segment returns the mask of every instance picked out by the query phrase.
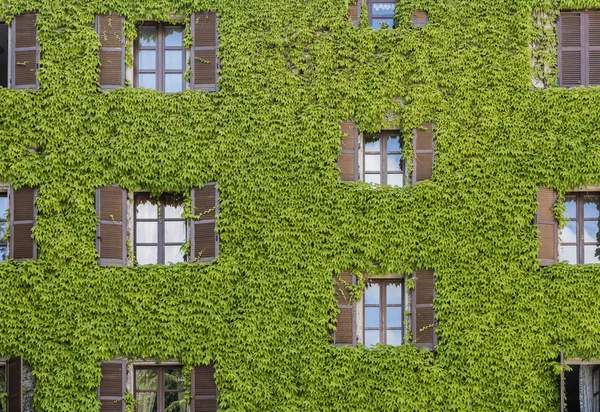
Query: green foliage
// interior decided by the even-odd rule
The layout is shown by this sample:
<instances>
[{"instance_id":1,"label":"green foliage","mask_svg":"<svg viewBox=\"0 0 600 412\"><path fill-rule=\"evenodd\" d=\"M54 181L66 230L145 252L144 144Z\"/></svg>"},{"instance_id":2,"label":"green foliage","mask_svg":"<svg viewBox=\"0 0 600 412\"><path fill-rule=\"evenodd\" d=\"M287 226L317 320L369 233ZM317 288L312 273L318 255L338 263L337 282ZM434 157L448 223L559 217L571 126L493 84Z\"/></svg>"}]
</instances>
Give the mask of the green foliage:
<instances>
[{"instance_id":1,"label":"green foliage","mask_svg":"<svg viewBox=\"0 0 600 412\"><path fill-rule=\"evenodd\" d=\"M36 380L34 399L38 411L97 411L96 388L100 380L99 361L121 356L180 360L187 367L215 360L221 408L232 411L544 411L558 408L556 357L562 348L569 357L600 355L600 266L557 265L540 271L536 259L538 243L534 220L536 185L552 186L564 194L569 188L600 182L600 94L597 88L532 90L532 74L548 85L556 85L556 32L552 24L561 8L600 7L598 1L510 0L409 0L397 4L397 30L370 30L364 4L359 29L347 20L345 0L87 1L7 0L0 9L7 18L31 9L37 9L41 57L39 91L0 90L0 177L16 186L37 186L39 218L33 234L40 250L38 261L0 263L0 354L22 355L33 367ZM214 264L104 268L96 265L94 190L115 182L126 188L185 193L210 181L219 181L221 252ZM94 14L115 11L127 17L125 31L131 46L137 20L168 20L171 12L184 15L208 9L218 10L221 66L219 93L185 91L174 96L128 87L101 94L97 83L99 41L93 28ZM435 305L440 343L435 354L412 347L338 348L329 343L329 329L337 312L331 276L347 269L370 273L408 273L423 267L436 269L437 293ZM339 152L340 120L354 119L367 132L394 126L402 129L411 156L410 130L427 120L436 122L436 160L433 179L408 188L372 187L363 183L340 183L335 161ZM427 9L431 21L425 28L411 28L410 14L413 9Z\"/></svg>"}]
</instances>

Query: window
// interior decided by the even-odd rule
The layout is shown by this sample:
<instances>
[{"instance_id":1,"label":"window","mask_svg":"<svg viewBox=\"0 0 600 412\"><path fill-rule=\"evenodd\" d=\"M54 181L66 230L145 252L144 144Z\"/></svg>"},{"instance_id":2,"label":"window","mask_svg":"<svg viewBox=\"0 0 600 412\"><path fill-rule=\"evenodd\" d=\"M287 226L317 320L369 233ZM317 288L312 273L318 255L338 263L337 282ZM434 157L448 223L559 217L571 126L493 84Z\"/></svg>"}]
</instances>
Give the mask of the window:
<instances>
[{"instance_id":1,"label":"window","mask_svg":"<svg viewBox=\"0 0 600 412\"><path fill-rule=\"evenodd\" d=\"M398 279L379 279L377 280L371 279L366 288L364 294L364 337L363 341L366 346L374 345L376 343L395 345L402 345L403 335L403 283Z\"/></svg>"},{"instance_id":2,"label":"window","mask_svg":"<svg viewBox=\"0 0 600 412\"><path fill-rule=\"evenodd\" d=\"M178 366L154 366L152 367L135 367L134 385L135 389L134 397L135 397L136 412L187 412L188 406L184 398L185 386L182 368Z\"/></svg>"},{"instance_id":3,"label":"window","mask_svg":"<svg viewBox=\"0 0 600 412\"><path fill-rule=\"evenodd\" d=\"M8 55L9 51L8 44L8 25L4 22L0 24L0 86L7 88L8 86Z\"/></svg>"},{"instance_id":4,"label":"window","mask_svg":"<svg viewBox=\"0 0 600 412\"><path fill-rule=\"evenodd\" d=\"M185 88L184 74L186 69L186 54L183 45L183 27L179 26L160 23L152 23L139 26L135 57L135 86L169 92L179 92Z\"/></svg>"},{"instance_id":5,"label":"window","mask_svg":"<svg viewBox=\"0 0 600 412\"><path fill-rule=\"evenodd\" d=\"M565 216L567 220L566 224L561 233L560 258L574 264L593 263L598 263L600 260L600 240L598 236L600 219L600 194L577 193L565 196L565 204L566 212Z\"/></svg>"},{"instance_id":6,"label":"window","mask_svg":"<svg viewBox=\"0 0 600 412\"><path fill-rule=\"evenodd\" d=\"M4 261L8 256L8 248L6 238L6 234L8 227L7 217L8 205L8 200L7 193L0 193L0 261Z\"/></svg>"},{"instance_id":7,"label":"window","mask_svg":"<svg viewBox=\"0 0 600 412\"><path fill-rule=\"evenodd\" d=\"M164 195L159 198L153 198L147 193L136 193L134 197L135 207L134 224L135 222L134 237L135 248L138 264L158 264L184 262L186 258L182 251L182 246L187 242L187 226L183 216L183 196L177 195Z\"/></svg>"},{"instance_id":8,"label":"window","mask_svg":"<svg viewBox=\"0 0 600 412\"><path fill-rule=\"evenodd\" d=\"M558 56L559 82L560 86L568 87L581 85L586 86L600 85L600 11L590 10L588 11L577 11L561 12L559 20L559 52Z\"/></svg>"},{"instance_id":9,"label":"window","mask_svg":"<svg viewBox=\"0 0 600 412\"><path fill-rule=\"evenodd\" d=\"M387 131L374 134L366 134L364 140L364 182L396 186L403 186L404 178L404 161L402 155L402 144L399 131Z\"/></svg>"},{"instance_id":10,"label":"window","mask_svg":"<svg viewBox=\"0 0 600 412\"><path fill-rule=\"evenodd\" d=\"M394 28L395 4L395 0L379 0L375 1L371 0L369 3L369 16L372 28L374 29L387 28Z\"/></svg>"},{"instance_id":11,"label":"window","mask_svg":"<svg viewBox=\"0 0 600 412\"><path fill-rule=\"evenodd\" d=\"M421 27L427 25L428 19L428 12L424 10L414 10L412 13L411 18L411 22L412 26L417 27Z\"/></svg>"}]
</instances>

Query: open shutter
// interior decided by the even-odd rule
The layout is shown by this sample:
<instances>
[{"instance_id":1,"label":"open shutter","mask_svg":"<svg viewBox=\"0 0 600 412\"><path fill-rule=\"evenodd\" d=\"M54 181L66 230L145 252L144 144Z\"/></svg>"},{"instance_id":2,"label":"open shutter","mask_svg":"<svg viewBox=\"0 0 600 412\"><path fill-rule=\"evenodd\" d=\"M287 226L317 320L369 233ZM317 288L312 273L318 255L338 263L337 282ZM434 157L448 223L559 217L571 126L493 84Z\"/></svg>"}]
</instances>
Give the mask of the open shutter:
<instances>
[{"instance_id":1,"label":"open shutter","mask_svg":"<svg viewBox=\"0 0 600 412\"><path fill-rule=\"evenodd\" d=\"M99 265L110 265L123 266L127 264L126 240L127 236L126 217L127 195L126 191L118 186L107 186L96 189L96 209L99 219L99 224L97 228L97 234L96 245L99 257Z\"/></svg>"},{"instance_id":2,"label":"open shutter","mask_svg":"<svg viewBox=\"0 0 600 412\"><path fill-rule=\"evenodd\" d=\"M218 394L218 390L214 378L214 367L212 364L207 366L202 365L194 368L191 377L191 412L216 412L218 408L218 404L217 400Z\"/></svg>"},{"instance_id":3,"label":"open shutter","mask_svg":"<svg viewBox=\"0 0 600 412\"><path fill-rule=\"evenodd\" d=\"M116 13L96 15L96 30L98 34L101 45L99 53L100 66L99 79L99 84L103 90L109 89L113 89L124 86L125 76L125 40L123 34L123 18Z\"/></svg>"},{"instance_id":4,"label":"open shutter","mask_svg":"<svg viewBox=\"0 0 600 412\"><path fill-rule=\"evenodd\" d=\"M200 217L192 221L191 228L191 250L192 260L205 261L212 261L217 257L219 249L219 237L216 231L216 216L218 212L218 203L219 195L215 182L206 184L203 188L194 188L191 193L192 201L192 213Z\"/></svg>"},{"instance_id":5,"label":"open shutter","mask_svg":"<svg viewBox=\"0 0 600 412\"><path fill-rule=\"evenodd\" d=\"M414 184L431 178L434 159L434 146L433 123L426 122L421 125L424 129L413 129L413 148L415 155L413 162L412 183Z\"/></svg>"},{"instance_id":6,"label":"open shutter","mask_svg":"<svg viewBox=\"0 0 600 412\"><path fill-rule=\"evenodd\" d=\"M355 304L346 285L355 284L355 277L349 271L345 271L340 275L335 284L335 296L340 310L337 316L336 329L333 334L334 342L335 346L352 345L356 345L356 317Z\"/></svg>"},{"instance_id":7,"label":"open shutter","mask_svg":"<svg viewBox=\"0 0 600 412\"><path fill-rule=\"evenodd\" d=\"M412 333L413 341L416 346L423 347L433 350L437 342L437 335L435 332L435 317L433 303L435 295L434 278L434 274L433 270L417 270L414 274L414 289L412 293L412 321Z\"/></svg>"},{"instance_id":8,"label":"open shutter","mask_svg":"<svg viewBox=\"0 0 600 412\"><path fill-rule=\"evenodd\" d=\"M37 39L36 18L36 13L29 12L15 16L11 24L12 36L12 76L12 87L18 89L38 87L37 72L39 60L39 51Z\"/></svg>"},{"instance_id":9,"label":"open shutter","mask_svg":"<svg viewBox=\"0 0 600 412\"><path fill-rule=\"evenodd\" d=\"M16 357L8 361L7 368L7 380L6 384L7 390L7 412L22 412L23 396L22 378L23 372L23 364L22 357Z\"/></svg>"},{"instance_id":10,"label":"open shutter","mask_svg":"<svg viewBox=\"0 0 600 412\"><path fill-rule=\"evenodd\" d=\"M566 87L578 86L584 84L585 75L584 71L585 67L584 61L585 57L584 52L584 47L585 41L584 36L585 32L583 28L584 13L580 12L564 12L560 14L559 35L559 57L558 61L559 69L559 85Z\"/></svg>"},{"instance_id":11,"label":"open shutter","mask_svg":"<svg viewBox=\"0 0 600 412\"><path fill-rule=\"evenodd\" d=\"M10 209L9 238L9 257L17 260L34 259L38 256L35 243L32 237L32 230L35 223L36 215L35 200L37 191L33 188L25 187L15 190L11 187L9 194Z\"/></svg>"},{"instance_id":12,"label":"open shutter","mask_svg":"<svg viewBox=\"0 0 600 412\"><path fill-rule=\"evenodd\" d=\"M552 189L540 187L537 194L538 208L535 218L535 222L539 232L539 239L540 243L538 251L538 257L541 266L546 266L557 262L558 258L558 227L553 208L556 201L556 192Z\"/></svg>"},{"instance_id":13,"label":"open shutter","mask_svg":"<svg viewBox=\"0 0 600 412\"><path fill-rule=\"evenodd\" d=\"M340 170L340 177L342 181L358 181L358 131L356 125L350 121L345 121L341 123L342 136L340 143L342 151L338 158L338 166Z\"/></svg>"},{"instance_id":14,"label":"open shutter","mask_svg":"<svg viewBox=\"0 0 600 412\"><path fill-rule=\"evenodd\" d=\"M600 11L595 10L591 10L587 12L588 18L588 36L587 40L588 52L588 80L587 84L590 86L600 85Z\"/></svg>"},{"instance_id":15,"label":"open shutter","mask_svg":"<svg viewBox=\"0 0 600 412\"><path fill-rule=\"evenodd\" d=\"M359 21L360 11L361 13L362 0L350 0L350 2L348 6L348 17L352 22L354 25L358 27Z\"/></svg>"},{"instance_id":16,"label":"open shutter","mask_svg":"<svg viewBox=\"0 0 600 412\"><path fill-rule=\"evenodd\" d=\"M193 45L193 55L191 60L192 84L194 89L198 90L217 91L217 85L219 62L217 56L218 41L217 20L217 16L215 12L209 11L201 13L193 13L191 26Z\"/></svg>"},{"instance_id":17,"label":"open shutter","mask_svg":"<svg viewBox=\"0 0 600 412\"><path fill-rule=\"evenodd\" d=\"M97 392L98 399L101 403L100 412L125 412L126 406L123 399L126 389L126 361L122 360L101 362L101 371L102 375L100 385Z\"/></svg>"}]
</instances>

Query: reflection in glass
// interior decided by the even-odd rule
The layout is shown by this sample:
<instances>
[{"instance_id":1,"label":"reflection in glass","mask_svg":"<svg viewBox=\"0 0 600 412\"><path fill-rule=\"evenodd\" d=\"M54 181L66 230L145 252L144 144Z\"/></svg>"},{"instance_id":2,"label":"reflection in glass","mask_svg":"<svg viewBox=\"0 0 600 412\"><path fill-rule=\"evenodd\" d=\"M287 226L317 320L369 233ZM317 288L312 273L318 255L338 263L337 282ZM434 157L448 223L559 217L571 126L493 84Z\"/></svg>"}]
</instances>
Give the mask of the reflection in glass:
<instances>
[{"instance_id":1,"label":"reflection in glass","mask_svg":"<svg viewBox=\"0 0 600 412\"><path fill-rule=\"evenodd\" d=\"M157 219L158 215L158 208L156 202L151 201L149 196L142 195L138 195L135 197L136 201L136 218L143 219Z\"/></svg>"},{"instance_id":2,"label":"reflection in glass","mask_svg":"<svg viewBox=\"0 0 600 412\"><path fill-rule=\"evenodd\" d=\"M156 90L156 75L152 73L139 73L138 76L138 81L139 87Z\"/></svg>"},{"instance_id":3,"label":"reflection in glass","mask_svg":"<svg viewBox=\"0 0 600 412\"><path fill-rule=\"evenodd\" d=\"M8 222L0 222L0 240L3 239L8 229Z\"/></svg>"},{"instance_id":4,"label":"reflection in glass","mask_svg":"<svg viewBox=\"0 0 600 412\"><path fill-rule=\"evenodd\" d=\"M368 328L379 328L380 324L380 311L379 307L365 307L365 327Z\"/></svg>"},{"instance_id":5,"label":"reflection in glass","mask_svg":"<svg viewBox=\"0 0 600 412\"><path fill-rule=\"evenodd\" d=\"M0 219L5 219L7 214L8 204L8 198L5 196L1 196L0 199Z\"/></svg>"},{"instance_id":6,"label":"reflection in glass","mask_svg":"<svg viewBox=\"0 0 600 412\"><path fill-rule=\"evenodd\" d=\"M392 155L388 155L387 158L388 166L387 164L388 170L389 171L401 171L401 163L402 159L400 154L394 154Z\"/></svg>"},{"instance_id":7,"label":"reflection in glass","mask_svg":"<svg viewBox=\"0 0 600 412\"><path fill-rule=\"evenodd\" d=\"M598 210L599 200L599 196L584 196L584 218L596 218L600 217L600 211Z\"/></svg>"},{"instance_id":8,"label":"reflection in glass","mask_svg":"<svg viewBox=\"0 0 600 412\"><path fill-rule=\"evenodd\" d=\"M388 185L399 187L402 187L403 185L404 176L401 174L389 174L387 177L387 181Z\"/></svg>"},{"instance_id":9,"label":"reflection in glass","mask_svg":"<svg viewBox=\"0 0 600 412\"><path fill-rule=\"evenodd\" d=\"M402 331L400 330L387 330L386 337L386 342L387 344L397 346L402 344Z\"/></svg>"},{"instance_id":10,"label":"reflection in glass","mask_svg":"<svg viewBox=\"0 0 600 412\"><path fill-rule=\"evenodd\" d=\"M399 152L401 151L400 138L399 136L388 136L387 141L387 151L390 152Z\"/></svg>"},{"instance_id":11,"label":"reflection in glass","mask_svg":"<svg viewBox=\"0 0 600 412\"><path fill-rule=\"evenodd\" d=\"M562 261L566 261L569 263L573 264L577 264L577 255L576 246L569 246L561 245L559 253L561 262Z\"/></svg>"},{"instance_id":12,"label":"reflection in glass","mask_svg":"<svg viewBox=\"0 0 600 412\"><path fill-rule=\"evenodd\" d=\"M165 70L182 70L182 66L183 52L182 50L165 50Z\"/></svg>"},{"instance_id":13,"label":"reflection in glass","mask_svg":"<svg viewBox=\"0 0 600 412\"><path fill-rule=\"evenodd\" d=\"M158 243L158 224L155 222L141 222L137 221L136 224L136 243Z\"/></svg>"},{"instance_id":14,"label":"reflection in glass","mask_svg":"<svg viewBox=\"0 0 600 412\"><path fill-rule=\"evenodd\" d=\"M183 243L186 241L186 226L184 221L168 221L164 223L165 227L165 242L170 243L174 243L178 242ZM139 243L144 243L143 241Z\"/></svg>"},{"instance_id":15,"label":"reflection in glass","mask_svg":"<svg viewBox=\"0 0 600 412\"><path fill-rule=\"evenodd\" d=\"M183 262L184 260L184 256L182 251L181 250L181 246L177 245L173 246L165 246L165 263L168 264Z\"/></svg>"},{"instance_id":16,"label":"reflection in glass","mask_svg":"<svg viewBox=\"0 0 600 412\"><path fill-rule=\"evenodd\" d=\"M381 179L380 174L365 174L365 182L370 183L381 184Z\"/></svg>"},{"instance_id":17,"label":"reflection in glass","mask_svg":"<svg viewBox=\"0 0 600 412\"><path fill-rule=\"evenodd\" d=\"M365 339L364 343L366 346L370 346L375 344L379 342L380 335L380 331L378 330L366 330L364 333Z\"/></svg>"},{"instance_id":18,"label":"reflection in glass","mask_svg":"<svg viewBox=\"0 0 600 412\"><path fill-rule=\"evenodd\" d=\"M177 73L166 73L165 76L165 92L172 93L179 92L183 90L183 74Z\"/></svg>"},{"instance_id":19,"label":"reflection in glass","mask_svg":"<svg viewBox=\"0 0 600 412\"><path fill-rule=\"evenodd\" d=\"M388 284L386 288L386 301L387 305L402 304L402 288L400 284Z\"/></svg>"},{"instance_id":20,"label":"reflection in glass","mask_svg":"<svg viewBox=\"0 0 600 412\"><path fill-rule=\"evenodd\" d=\"M167 197L165 207L165 219L174 219L181 218L183 214L183 202L182 198L178 197Z\"/></svg>"},{"instance_id":21,"label":"reflection in glass","mask_svg":"<svg viewBox=\"0 0 600 412\"><path fill-rule=\"evenodd\" d=\"M379 152L380 150L380 138L378 137L365 137L365 149L364 147L365 152Z\"/></svg>"},{"instance_id":22,"label":"reflection in glass","mask_svg":"<svg viewBox=\"0 0 600 412\"><path fill-rule=\"evenodd\" d=\"M6 246L0 246L0 261L3 261L7 259L8 255L8 250Z\"/></svg>"},{"instance_id":23,"label":"reflection in glass","mask_svg":"<svg viewBox=\"0 0 600 412\"><path fill-rule=\"evenodd\" d=\"M165 412L187 412L187 404L184 398L184 392L165 392Z\"/></svg>"},{"instance_id":24,"label":"reflection in glass","mask_svg":"<svg viewBox=\"0 0 600 412\"><path fill-rule=\"evenodd\" d=\"M386 307L386 326L392 328L397 328L395 327L402 328L402 307Z\"/></svg>"},{"instance_id":25,"label":"reflection in glass","mask_svg":"<svg viewBox=\"0 0 600 412\"><path fill-rule=\"evenodd\" d=\"M395 7L395 3L373 3L372 6L372 13L375 15L394 16Z\"/></svg>"},{"instance_id":26,"label":"reflection in glass","mask_svg":"<svg viewBox=\"0 0 600 412\"><path fill-rule=\"evenodd\" d=\"M596 242L597 240L598 229L599 221L584 221L584 242Z\"/></svg>"},{"instance_id":27,"label":"reflection in glass","mask_svg":"<svg viewBox=\"0 0 600 412\"><path fill-rule=\"evenodd\" d=\"M587 245L585 246L584 247L584 263L597 263L600 261L599 257L600 253L600 251L596 245Z\"/></svg>"},{"instance_id":28,"label":"reflection in glass","mask_svg":"<svg viewBox=\"0 0 600 412\"><path fill-rule=\"evenodd\" d=\"M181 47L183 44L183 27L179 26L166 26L165 29L165 46L170 47Z\"/></svg>"},{"instance_id":29,"label":"reflection in glass","mask_svg":"<svg viewBox=\"0 0 600 412\"><path fill-rule=\"evenodd\" d=\"M137 392L135 397L136 401L135 404L136 408L136 412L157 412L157 406L158 406L156 401L157 393L153 392Z\"/></svg>"},{"instance_id":30,"label":"reflection in glass","mask_svg":"<svg viewBox=\"0 0 600 412\"><path fill-rule=\"evenodd\" d=\"M174 368L172 369L165 369L164 372L165 390L177 389L184 389L184 380L181 368Z\"/></svg>"},{"instance_id":31,"label":"reflection in glass","mask_svg":"<svg viewBox=\"0 0 600 412\"><path fill-rule=\"evenodd\" d=\"M141 390L156 390L158 387L158 369L135 369L136 381L136 389Z\"/></svg>"},{"instance_id":32,"label":"reflection in glass","mask_svg":"<svg viewBox=\"0 0 600 412\"><path fill-rule=\"evenodd\" d=\"M380 171L381 169L381 156L379 155L365 155L365 170L368 171Z\"/></svg>"},{"instance_id":33,"label":"reflection in glass","mask_svg":"<svg viewBox=\"0 0 600 412\"><path fill-rule=\"evenodd\" d=\"M139 31L139 42L141 46L156 46L157 30L156 26L140 26Z\"/></svg>"},{"instance_id":34,"label":"reflection in glass","mask_svg":"<svg viewBox=\"0 0 600 412\"><path fill-rule=\"evenodd\" d=\"M379 298L380 296L380 287L379 283L371 283L373 284L368 284L366 288L365 289L364 294L365 304L379 304L380 302Z\"/></svg>"},{"instance_id":35,"label":"reflection in glass","mask_svg":"<svg viewBox=\"0 0 600 412\"><path fill-rule=\"evenodd\" d=\"M565 200L564 204L566 208L565 215L566 218L576 218L576 200L575 196L565 196Z\"/></svg>"},{"instance_id":36,"label":"reflection in glass","mask_svg":"<svg viewBox=\"0 0 600 412\"><path fill-rule=\"evenodd\" d=\"M156 50L138 50L138 66L140 70L156 70Z\"/></svg>"},{"instance_id":37,"label":"reflection in glass","mask_svg":"<svg viewBox=\"0 0 600 412\"><path fill-rule=\"evenodd\" d=\"M157 246L136 246L136 258L139 265L152 264L156 264L158 261L158 251Z\"/></svg>"},{"instance_id":38,"label":"reflection in glass","mask_svg":"<svg viewBox=\"0 0 600 412\"><path fill-rule=\"evenodd\" d=\"M394 19L392 18L384 18L386 19L378 18L373 18L372 21L372 28L374 29L387 28L394 28Z\"/></svg>"},{"instance_id":39,"label":"reflection in glass","mask_svg":"<svg viewBox=\"0 0 600 412\"><path fill-rule=\"evenodd\" d=\"M562 242L569 243L575 243L576 241L576 221L566 221L566 226L562 229L561 234L561 238Z\"/></svg>"},{"instance_id":40,"label":"reflection in glass","mask_svg":"<svg viewBox=\"0 0 600 412\"><path fill-rule=\"evenodd\" d=\"M593 382L594 380L593 388L593 392L596 392L600 391L600 369L596 369L593 373Z\"/></svg>"}]
</instances>

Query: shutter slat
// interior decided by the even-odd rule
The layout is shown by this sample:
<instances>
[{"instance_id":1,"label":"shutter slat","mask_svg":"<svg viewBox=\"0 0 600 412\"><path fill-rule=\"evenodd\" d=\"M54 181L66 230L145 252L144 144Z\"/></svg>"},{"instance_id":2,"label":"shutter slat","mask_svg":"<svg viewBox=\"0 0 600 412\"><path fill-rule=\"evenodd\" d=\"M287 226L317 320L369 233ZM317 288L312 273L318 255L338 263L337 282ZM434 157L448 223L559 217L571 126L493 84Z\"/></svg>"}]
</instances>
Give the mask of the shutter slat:
<instances>
[{"instance_id":1,"label":"shutter slat","mask_svg":"<svg viewBox=\"0 0 600 412\"><path fill-rule=\"evenodd\" d=\"M125 403L123 399L126 389L126 361L121 360L117 361L101 362L101 371L102 375L99 388L97 393L98 399L101 403L100 412L125 412Z\"/></svg>"},{"instance_id":2,"label":"shutter slat","mask_svg":"<svg viewBox=\"0 0 600 412\"><path fill-rule=\"evenodd\" d=\"M424 10L414 10L412 13L411 18L411 22L413 26L425 26L428 22L428 12Z\"/></svg>"},{"instance_id":3,"label":"shutter slat","mask_svg":"<svg viewBox=\"0 0 600 412\"><path fill-rule=\"evenodd\" d=\"M557 262L558 258L558 225L554 213L553 208L556 201L556 192L551 188L540 187L537 194L538 208L536 215L535 220L539 234L539 242L538 257L541 266L546 266Z\"/></svg>"},{"instance_id":4,"label":"shutter slat","mask_svg":"<svg viewBox=\"0 0 600 412\"><path fill-rule=\"evenodd\" d=\"M22 406L23 390L22 386L23 364L22 357L18 357L9 360L7 364L7 412L22 412Z\"/></svg>"},{"instance_id":5,"label":"shutter slat","mask_svg":"<svg viewBox=\"0 0 600 412\"><path fill-rule=\"evenodd\" d=\"M15 16L14 20L15 28L16 28L15 45L16 48L36 48L37 38L36 40L37 33L35 24L36 22L36 17L35 13L26 13L19 15Z\"/></svg>"},{"instance_id":6,"label":"shutter slat","mask_svg":"<svg viewBox=\"0 0 600 412\"><path fill-rule=\"evenodd\" d=\"M192 213L199 217L193 220L191 227L192 231L191 238L191 251L192 259L202 261L211 261L215 259L218 254L219 244L219 238L216 232L216 218L218 211L218 191L216 188L216 183L210 183L201 188L196 188L192 190Z\"/></svg>"},{"instance_id":7,"label":"shutter slat","mask_svg":"<svg viewBox=\"0 0 600 412\"><path fill-rule=\"evenodd\" d=\"M35 242L32 237L32 230L35 224L36 214L35 204L36 190L32 188L25 187L15 190L11 187L10 194L10 220L9 229L10 233L9 240L9 254L11 258L19 260L26 259L35 259L37 254Z\"/></svg>"},{"instance_id":8,"label":"shutter slat","mask_svg":"<svg viewBox=\"0 0 600 412\"><path fill-rule=\"evenodd\" d=\"M197 13L195 17L194 38L194 47L216 47L216 13L210 10L209 12Z\"/></svg>"},{"instance_id":9,"label":"shutter slat","mask_svg":"<svg viewBox=\"0 0 600 412\"><path fill-rule=\"evenodd\" d=\"M582 81L581 68L582 63L581 60L581 51L562 51L561 78L561 86L577 86L581 85Z\"/></svg>"},{"instance_id":10,"label":"shutter slat","mask_svg":"<svg viewBox=\"0 0 600 412\"><path fill-rule=\"evenodd\" d=\"M581 13L561 13L560 20L561 18L561 41L562 47L581 47Z\"/></svg>"},{"instance_id":11,"label":"shutter slat","mask_svg":"<svg viewBox=\"0 0 600 412\"><path fill-rule=\"evenodd\" d=\"M13 39L12 56L12 86L15 88L33 88L37 87L37 73L39 54L37 41L36 14L31 12L15 16L11 26Z\"/></svg>"},{"instance_id":12,"label":"shutter slat","mask_svg":"<svg viewBox=\"0 0 600 412\"><path fill-rule=\"evenodd\" d=\"M434 145L433 123L426 122L422 124L422 129L414 129L413 147L415 155L413 162L413 184L432 178L432 172L434 160L435 158Z\"/></svg>"},{"instance_id":13,"label":"shutter slat","mask_svg":"<svg viewBox=\"0 0 600 412\"><path fill-rule=\"evenodd\" d=\"M97 229L97 240L96 244L100 265L108 265L123 266L127 264L126 241L127 236L126 219L127 194L125 190L117 186L107 186L96 189L96 209L99 219L99 223Z\"/></svg>"},{"instance_id":14,"label":"shutter slat","mask_svg":"<svg viewBox=\"0 0 600 412\"><path fill-rule=\"evenodd\" d=\"M340 179L343 181L354 181L358 180L358 132L355 124L350 121L345 121L341 123L341 132L342 134L340 142L341 149L341 153L338 158L337 163L340 170Z\"/></svg>"},{"instance_id":15,"label":"shutter slat","mask_svg":"<svg viewBox=\"0 0 600 412\"><path fill-rule=\"evenodd\" d=\"M589 70L588 74L589 78L589 86L595 86L600 85L600 50L590 50L589 53L589 59L588 57L589 65Z\"/></svg>"},{"instance_id":16,"label":"shutter slat","mask_svg":"<svg viewBox=\"0 0 600 412\"><path fill-rule=\"evenodd\" d=\"M192 373L191 392L192 403L190 408L192 412L216 412L218 408L218 404L217 400L218 394L218 389L214 377L214 365L202 365L195 367Z\"/></svg>"},{"instance_id":17,"label":"shutter slat","mask_svg":"<svg viewBox=\"0 0 600 412\"><path fill-rule=\"evenodd\" d=\"M211 11L200 13L194 13L192 16L192 36L193 42L191 68L193 79L192 85L195 89L213 91L217 90L218 69L219 63L217 55L218 42L217 19L216 13Z\"/></svg>"},{"instance_id":18,"label":"shutter slat","mask_svg":"<svg viewBox=\"0 0 600 412\"><path fill-rule=\"evenodd\" d=\"M355 303L352 298L348 286L355 283L355 278L350 271L345 271L335 279L334 288L335 297L338 303L339 311L337 317L335 330L333 334L334 345L355 345L355 330L356 318Z\"/></svg>"},{"instance_id":19,"label":"shutter slat","mask_svg":"<svg viewBox=\"0 0 600 412\"><path fill-rule=\"evenodd\" d=\"M412 295L412 331L413 341L416 346L429 348L433 350L437 342L437 335L435 332L435 316L433 303L435 295L435 278L433 270L417 270L414 275L414 289Z\"/></svg>"},{"instance_id":20,"label":"shutter slat","mask_svg":"<svg viewBox=\"0 0 600 412\"><path fill-rule=\"evenodd\" d=\"M125 61L125 40L123 34L123 18L116 13L98 15L96 21L96 28L101 45L99 53L100 68L99 73L99 82L102 89L113 89L124 85Z\"/></svg>"}]
</instances>

